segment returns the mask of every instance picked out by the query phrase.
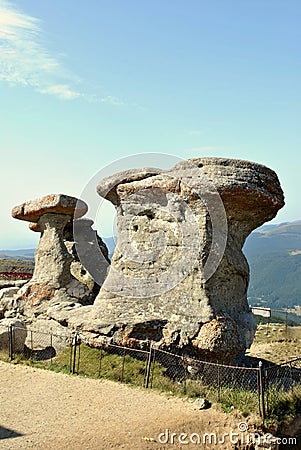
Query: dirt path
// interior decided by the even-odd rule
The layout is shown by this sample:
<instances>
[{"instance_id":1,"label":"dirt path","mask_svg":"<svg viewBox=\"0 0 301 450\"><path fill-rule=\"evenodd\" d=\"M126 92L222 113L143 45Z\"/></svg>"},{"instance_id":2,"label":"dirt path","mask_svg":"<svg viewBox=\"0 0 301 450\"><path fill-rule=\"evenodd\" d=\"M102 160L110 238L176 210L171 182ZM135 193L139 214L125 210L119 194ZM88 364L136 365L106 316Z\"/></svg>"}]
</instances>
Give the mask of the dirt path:
<instances>
[{"instance_id":1,"label":"dirt path","mask_svg":"<svg viewBox=\"0 0 301 450\"><path fill-rule=\"evenodd\" d=\"M180 433L197 433L202 437L204 433L216 433L219 437L230 428L237 429L238 420L232 415L226 415L211 408L207 410L197 410L194 404L184 400L130 387L116 383L77 377L19 365L12 365L0 362L0 393L1 397L0 418L0 449L10 450L29 449L42 450L128 449L135 450L146 449L207 448L222 449L231 448L229 444L207 445L179 445L177 440ZM178 434L174 444L162 445L158 439L158 434L167 430Z\"/></svg>"}]
</instances>

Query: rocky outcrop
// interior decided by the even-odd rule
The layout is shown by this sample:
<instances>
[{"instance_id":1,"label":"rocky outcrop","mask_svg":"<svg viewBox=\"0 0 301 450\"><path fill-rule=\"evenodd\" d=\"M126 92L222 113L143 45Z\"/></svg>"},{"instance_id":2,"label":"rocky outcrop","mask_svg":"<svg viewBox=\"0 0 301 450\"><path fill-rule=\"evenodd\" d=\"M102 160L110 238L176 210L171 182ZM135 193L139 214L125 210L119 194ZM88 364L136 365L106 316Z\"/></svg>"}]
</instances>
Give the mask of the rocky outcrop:
<instances>
[{"instance_id":1,"label":"rocky outcrop","mask_svg":"<svg viewBox=\"0 0 301 450\"><path fill-rule=\"evenodd\" d=\"M256 327L254 319L247 302L247 291L249 276L249 266L241 250L246 238L252 230L273 218L284 204L283 194L276 174L267 167L246 161L217 158L202 158L183 161L168 171L145 169L123 172L101 181L97 192L116 206L118 225L118 242L112 261L110 271L96 299L88 320L82 326L83 330L124 345L140 346L151 341L160 348L186 353L210 360L229 362L251 345Z\"/></svg>"},{"instance_id":2,"label":"rocky outcrop","mask_svg":"<svg viewBox=\"0 0 301 450\"><path fill-rule=\"evenodd\" d=\"M43 313L52 305L66 301L72 303L76 302L83 303L87 302L91 293L88 287L83 283L77 280L71 273L70 267L72 262L72 258L66 247L63 236L66 225L71 222L75 218L79 218L87 212L87 205L83 202L73 197L60 194L46 196L36 200L26 202L12 209L12 216L18 219L28 221L36 224L36 228L41 231L41 236L38 247L35 254L35 267L32 279L24 286L19 291L17 295L17 303L24 301L24 314L29 315L30 311L35 315Z\"/></svg>"},{"instance_id":3,"label":"rocky outcrop","mask_svg":"<svg viewBox=\"0 0 301 450\"><path fill-rule=\"evenodd\" d=\"M0 320L0 350L9 350L10 335L10 326L11 328L12 338L11 349L14 353L18 353L23 352L26 339L27 335L27 331L25 326L23 322L17 319L13 318L11 319L8 318Z\"/></svg>"},{"instance_id":4,"label":"rocky outcrop","mask_svg":"<svg viewBox=\"0 0 301 450\"><path fill-rule=\"evenodd\" d=\"M19 290L23 285L28 282L24 280L10 280L8 281L0 281L0 319L7 318L14 318L19 316L19 305L15 301L15 297Z\"/></svg>"}]
</instances>

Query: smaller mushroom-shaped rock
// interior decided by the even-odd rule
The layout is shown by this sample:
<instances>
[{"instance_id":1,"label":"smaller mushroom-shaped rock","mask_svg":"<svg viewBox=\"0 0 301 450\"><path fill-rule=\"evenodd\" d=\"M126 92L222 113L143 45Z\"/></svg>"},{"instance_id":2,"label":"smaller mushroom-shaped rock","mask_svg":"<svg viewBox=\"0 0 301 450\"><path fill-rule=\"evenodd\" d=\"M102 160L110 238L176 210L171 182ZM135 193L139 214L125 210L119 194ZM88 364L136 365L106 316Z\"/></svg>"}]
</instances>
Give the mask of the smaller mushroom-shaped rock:
<instances>
[{"instance_id":1,"label":"smaller mushroom-shaped rock","mask_svg":"<svg viewBox=\"0 0 301 450\"><path fill-rule=\"evenodd\" d=\"M20 291L20 295L28 300L32 307L44 301L48 301L53 298L56 290L63 288L67 288L76 281L72 276L70 270L72 258L65 245L64 240L64 231L67 224L71 222L73 218L82 216L87 212L88 208L86 204L82 201L70 196L61 194L52 194L38 199L29 201L13 208L12 215L15 218L35 223L35 226L30 225L31 229L35 228L36 231L41 231L41 236L38 247L35 254L35 268L32 280L23 287ZM83 284L83 291L89 291Z\"/></svg>"}]
</instances>

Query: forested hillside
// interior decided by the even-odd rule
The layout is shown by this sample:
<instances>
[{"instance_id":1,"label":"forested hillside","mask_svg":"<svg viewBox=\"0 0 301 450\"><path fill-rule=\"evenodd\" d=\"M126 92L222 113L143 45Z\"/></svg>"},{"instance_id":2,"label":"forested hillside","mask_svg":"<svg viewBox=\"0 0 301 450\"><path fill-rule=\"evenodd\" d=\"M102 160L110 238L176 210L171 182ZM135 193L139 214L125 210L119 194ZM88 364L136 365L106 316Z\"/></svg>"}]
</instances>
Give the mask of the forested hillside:
<instances>
[{"instance_id":1,"label":"forested hillside","mask_svg":"<svg viewBox=\"0 0 301 450\"><path fill-rule=\"evenodd\" d=\"M297 305L301 305L301 221L297 221L273 226L265 226L252 233L247 240L244 248L250 267L251 274L248 294L251 305L259 304L275 308L289 307Z\"/></svg>"}]
</instances>

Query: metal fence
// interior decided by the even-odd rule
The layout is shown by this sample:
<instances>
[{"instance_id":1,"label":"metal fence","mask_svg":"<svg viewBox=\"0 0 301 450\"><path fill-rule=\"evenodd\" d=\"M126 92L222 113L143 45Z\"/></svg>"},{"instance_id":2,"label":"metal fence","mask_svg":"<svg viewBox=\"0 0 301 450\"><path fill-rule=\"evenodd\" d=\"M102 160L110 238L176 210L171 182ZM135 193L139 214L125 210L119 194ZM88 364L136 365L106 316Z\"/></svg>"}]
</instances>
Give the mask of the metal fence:
<instances>
[{"instance_id":1,"label":"metal fence","mask_svg":"<svg viewBox=\"0 0 301 450\"><path fill-rule=\"evenodd\" d=\"M204 397L212 402L221 402L224 410L229 411L237 405L242 412L247 411L258 412L263 420L267 417L273 416L291 400L301 403L301 358L292 360L280 365L275 364L265 368L260 361L257 367L241 367L214 363L191 358L170 353L151 346L146 350L129 348L111 344L102 344L96 348L89 346L79 334L67 333L63 334L47 333L23 326L0 326L0 358L9 361L20 362L95 378L104 378L131 384L149 389L155 389L192 397Z\"/></svg>"},{"instance_id":2,"label":"metal fence","mask_svg":"<svg viewBox=\"0 0 301 450\"><path fill-rule=\"evenodd\" d=\"M257 323L266 324L271 324L275 323L282 324L286 327L301 326L301 315L295 311L294 313L292 309L275 309L264 307L254 306L250 308L256 317Z\"/></svg>"},{"instance_id":3,"label":"metal fence","mask_svg":"<svg viewBox=\"0 0 301 450\"><path fill-rule=\"evenodd\" d=\"M278 365L272 365L264 369L263 374L263 403L266 409L265 413L269 416L278 416L282 413L281 409L288 411L292 404L297 403L299 411L301 408L301 358L297 358Z\"/></svg>"}]
</instances>

